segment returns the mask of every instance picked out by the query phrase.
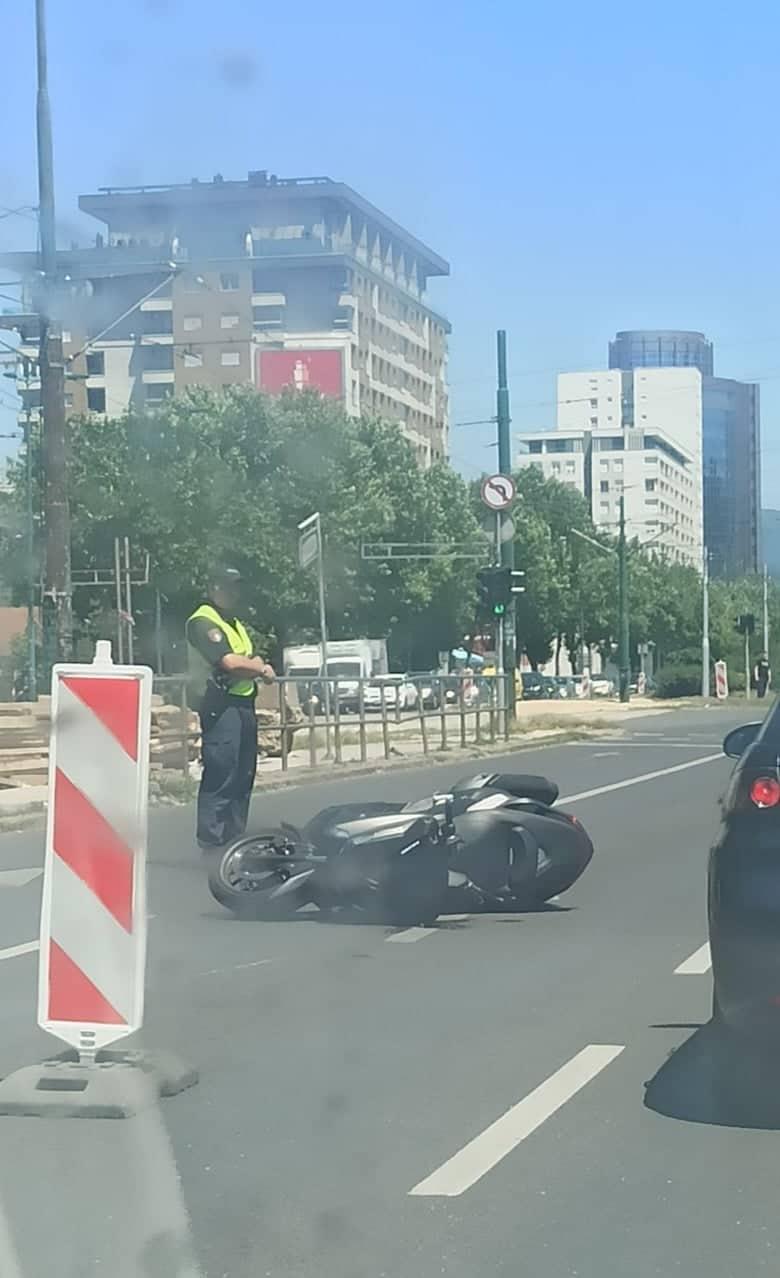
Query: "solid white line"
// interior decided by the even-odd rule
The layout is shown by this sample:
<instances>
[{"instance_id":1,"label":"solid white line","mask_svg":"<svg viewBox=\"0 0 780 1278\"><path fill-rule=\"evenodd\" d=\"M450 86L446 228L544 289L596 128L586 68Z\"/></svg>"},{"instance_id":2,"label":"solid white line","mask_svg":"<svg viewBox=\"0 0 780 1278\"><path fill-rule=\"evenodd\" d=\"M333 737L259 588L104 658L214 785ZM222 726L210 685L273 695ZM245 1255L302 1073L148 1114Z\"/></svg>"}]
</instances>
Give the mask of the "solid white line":
<instances>
[{"instance_id":1,"label":"solid white line","mask_svg":"<svg viewBox=\"0 0 780 1278\"><path fill-rule=\"evenodd\" d=\"M698 975L705 974L711 969L711 955L708 941L700 947L674 970L674 974L687 975Z\"/></svg>"},{"instance_id":2,"label":"solid white line","mask_svg":"<svg viewBox=\"0 0 780 1278\"><path fill-rule=\"evenodd\" d=\"M594 752L592 757L596 758L617 757L620 752L618 751L601 751L599 752Z\"/></svg>"},{"instance_id":3,"label":"solid white line","mask_svg":"<svg viewBox=\"0 0 780 1278\"><path fill-rule=\"evenodd\" d=\"M39 951L39 940L29 942L25 943L0 950L0 961Z\"/></svg>"},{"instance_id":4,"label":"solid white line","mask_svg":"<svg viewBox=\"0 0 780 1278\"><path fill-rule=\"evenodd\" d=\"M417 926L394 933L386 938L387 942L406 943L412 943L436 934L436 929Z\"/></svg>"},{"instance_id":5,"label":"solid white line","mask_svg":"<svg viewBox=\"0 0 780 1278\"><path fill-rule=\"evenodd\" d=\"M408 1192L414 1196L458 1196L471 1187L625 1050L623 1045L592 1045L587 1046L436 1170Z\"/></svg>"},{"instance_id":6,"label":"solid white line","mask_svg":"<svg viewBox=\"0 0 780 1278\"><path fill-rule=\"evenodd\" d=\"M724 757L722 753L714 753L676 765L642 774L630 778L577 793L561 797L557 802L562 805L595 797L680 772Z\"/></svg>"}]
</instances>

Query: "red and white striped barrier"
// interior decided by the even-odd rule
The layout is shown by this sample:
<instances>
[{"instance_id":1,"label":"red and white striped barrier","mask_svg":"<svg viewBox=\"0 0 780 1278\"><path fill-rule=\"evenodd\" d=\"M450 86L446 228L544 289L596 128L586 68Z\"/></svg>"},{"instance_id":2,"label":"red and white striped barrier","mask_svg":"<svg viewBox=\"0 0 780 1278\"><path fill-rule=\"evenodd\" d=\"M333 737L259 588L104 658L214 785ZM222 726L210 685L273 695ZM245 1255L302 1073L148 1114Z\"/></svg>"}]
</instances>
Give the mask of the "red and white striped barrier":
<instances>
[{"instance_id":1,"label":"red and white striped barrier","mask_svg":"<svg viewBox=\"0 0 780 1278\"><path fill-rule=\"evenodd\" d=\"M49 798L40 941L38 1024L89 1057L100 1048L141 1028L143 1016L147 919L145 897L148 789L152 672L146 667L112 665L109 643L100 642L93 664L54 666L52 684Z\"/></svg>"},{"instance_id":2,"label":"red and white striped barrier","mask_svg":"<svg viewBox=\"0 0 780 1278\"><path fill-rule=\"evenodd\" d=\"M723 661L717 661L714 663L715 681L715 691L717 699L726 699L729 694L727 670L727 664Z\"/></svg>"}]
</instances>

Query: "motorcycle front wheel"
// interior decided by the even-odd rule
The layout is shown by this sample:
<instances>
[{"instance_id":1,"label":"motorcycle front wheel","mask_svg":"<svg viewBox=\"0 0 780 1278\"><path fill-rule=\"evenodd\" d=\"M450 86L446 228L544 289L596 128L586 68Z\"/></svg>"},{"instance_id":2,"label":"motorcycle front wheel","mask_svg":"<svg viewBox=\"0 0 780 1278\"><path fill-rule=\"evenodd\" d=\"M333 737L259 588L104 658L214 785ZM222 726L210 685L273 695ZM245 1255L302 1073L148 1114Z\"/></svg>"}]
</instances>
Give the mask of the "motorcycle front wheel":
<instances>
[{"instance_id":1,"label":"motorcycle front wheel","mask_svg":"<svg viewBox=\"0 0 780 1278\"><path fill-rule=\"evenodd\" d=\"M302 893L276 896L276 892L296 870L294 864L286 865L278 850L279 833L274 831L244 837L225 848L218 849L208 855L208 883L212 896L224 907L241 919L270 920L287 918L308 901Z\"/></svg>"}]
</instances>

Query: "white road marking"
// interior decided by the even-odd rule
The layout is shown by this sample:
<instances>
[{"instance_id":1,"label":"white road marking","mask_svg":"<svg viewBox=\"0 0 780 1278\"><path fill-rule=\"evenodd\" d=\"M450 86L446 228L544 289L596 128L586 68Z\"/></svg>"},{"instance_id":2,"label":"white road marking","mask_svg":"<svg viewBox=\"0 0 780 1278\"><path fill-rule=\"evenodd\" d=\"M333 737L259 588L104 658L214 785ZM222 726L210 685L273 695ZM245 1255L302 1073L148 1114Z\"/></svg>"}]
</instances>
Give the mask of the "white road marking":
<instances>
[{"instance_id":1,"label":"white road marking","mask_svg":"<svg viewBox=\"0 0 780 1278\"><path fill-rule=\"evenodd\" d=\"M412 1196L458 1196L470 1188L624 1051L624 1045L606 1045L590 1044L471 1141L440 1167L409 1191Z\"/></svg>"},{"instance_id":2,"label":"white road marking","mask_svg":"<svg viewBox=\"0 0 780 1278\"><path fill-rule=\"evenodd\" d=\"M209 975L254 968L272 963L273 959L265 959L246 963L237 964L222 968L210 969L200 974L202 975Z\"/></svg>"},{"instance_id":3,"label":"white road marking","mask_svg":"<svg viewBox=\"0 0 780 1278\"><path fill-rule=\"evenodd\" d=\"M716 749L721 749L721 742L716 740L689 742L678 740L643 742L619 739L606 739L602 738L601 743L605 745L618 745L622 748L636 748L644 750L653 749L678 749L696 750L709 747ZM570 743L580 748L591 749L593 743L583 741Z\"/></svg>"},{"instance_id":4,"label":"white road marking","mask_svg":"<svg viewBox=\"0 0 780 1278\"><path fill-rule=\"evenodd\" d=\"M714 753L676 765L642 774L616 782L597 787L592 789L561 797L558 801L559 805L580 801L605 794L670 775L716 760L724 758L723 753Z\"/></svg>"},{"instance_id":5,"label":"white road marking","mask_svg":"<svg viewBox=\"0 0 780 1278\"><path fill-rule=\"evenodd\" d=\"M597 758L618 757L620 752L618 751L601 751L599 752L594 752L592 757Z\"/></svg>"},{"instance_id":6,"label":"white road marking","mask_svg":"<svg viewBox=\"0 0 780 1278\"><path fill-rule=\"evenodd\" d=\"M40 868L24 868L0 871L0 889L5 888L12 888L25 886L39 877L43 874L43 870L41 866Z\"/></svg>"},{"instance_id":7,"label":"white road marking","mask_svg":"<svg viewBox=\"0 0 780 1278\"><path fill-rule=\"evenodd\" d=\"M389 942L402 943L412 943L436 934L436 929L416 926L392 934L385 939Z\"/></svg>"},{"instance_id":8,"label":"white road marking","mask_svg":"<svg viewBox=\"0 0 780 1278\"><path fill-rule=\"evenodd\" d=\"M40 945L39 940L29 942L25 943L0 950L0 961L39 951Z\"/></svg>"},{"instance_id":9,"label":"white road marking","mask_svg":"<svg viewBox=\"0 0 780 1278\"><path fill-rule=\"evenodd\" d=\"M674 974L687 975L698 975L705 974L711 969L711 956L709 943L707 942L700 947L674 970Z\"/></svg>"}]
</instances>

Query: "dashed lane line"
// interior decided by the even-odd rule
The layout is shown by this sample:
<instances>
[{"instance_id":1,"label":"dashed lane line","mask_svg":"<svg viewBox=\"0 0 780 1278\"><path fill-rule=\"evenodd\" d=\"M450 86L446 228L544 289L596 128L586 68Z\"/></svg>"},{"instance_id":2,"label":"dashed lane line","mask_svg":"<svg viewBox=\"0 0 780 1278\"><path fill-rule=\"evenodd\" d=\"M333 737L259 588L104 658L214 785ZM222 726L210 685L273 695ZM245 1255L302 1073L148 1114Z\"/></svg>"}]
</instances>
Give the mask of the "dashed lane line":
<instances>
[{"instance_id":1,"label":"dashed lane line","mask_svg":"<svg viewBox=\"0 0 780 1278\"><path fill-rule=\"evenodd\" d=\"M700 975L705 974L711 969L711 955L709 943L707 941L685 960L674 970L674 974L685 975Z\"/></svg>"},{"instance_id":2,"label":"dashed lane line","mask_svg":"<svg viewBox=\"0 0 780 1278\"><path fill-rule=\"evenodd\" d=\"M389 935L386 939L388 942L399 943L413 943L431 936L436 935L437 929L433 927L428 928L420 926L415 926Z\"/></svg>"},{"instance_id":3,"label":"dashed lane line","mask_svg":"<svg viewBox=\"0 0 780 1278\"><path fill-rule=\"evenodd\" d=\"M458 1196L470 1188L502 1160L623 1052L625 1046L592 1044L587 1046L427 1177L408 1191L413 1196Z\"/></svg>"}]
</instances>

